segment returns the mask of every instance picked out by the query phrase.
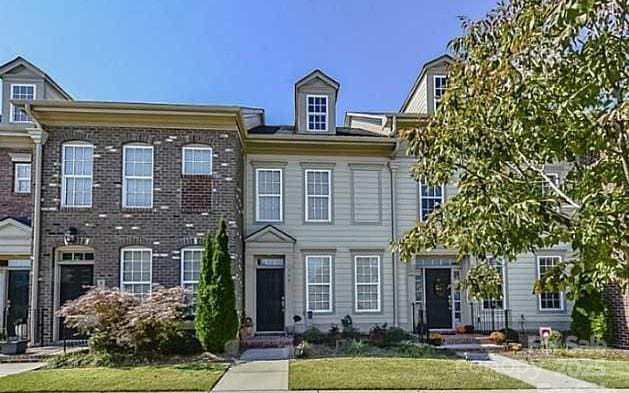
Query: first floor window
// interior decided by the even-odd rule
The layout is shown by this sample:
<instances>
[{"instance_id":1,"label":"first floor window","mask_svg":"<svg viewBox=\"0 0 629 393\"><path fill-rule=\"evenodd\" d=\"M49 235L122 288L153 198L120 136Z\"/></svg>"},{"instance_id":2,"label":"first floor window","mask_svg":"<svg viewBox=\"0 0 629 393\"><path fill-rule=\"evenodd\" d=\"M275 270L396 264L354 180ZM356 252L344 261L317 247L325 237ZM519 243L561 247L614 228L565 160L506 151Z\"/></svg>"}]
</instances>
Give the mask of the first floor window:
<instances>
[{"instance_id":1,"label":"first floor window","mask_svg":"<svg viewBox=\"0 0 629 393\"><path fill-rule=\"evenodd\" d=\"M182 250L181 261L181 279L182 287L190 292L192 303L194 303L198 289L199 279L203 250L199 248L188 248Z\"/></svg>"},{"instance_id":2,"label":"first floor window","mask_svg":"<svg viewBox=\"0 0 629 393\"><path fill-rule=\"evenodd\" d=\"M365 312L370 311L375 312L380 311L380 256L355 256L355 311L360 312Z\"/></svg>"},{"instance_id":3,"label":"first floor window","mask_svg":"<svg viewBox=\"0 0 629 393\"><path fill-rule=\"evenodd\" d=\"M35 89L36 89L34 84L11 84L11 99L16 100L35 100ZM31 118L24 112L15 107L13 104L10 104L11 110L11 121L17 123L26 123L31 122Z\"/></svg>"},{"instance_id":4,"label":"first floor window","mask_svg":"<svg viewBox=\"0 0 629 393\"><path fill-rule=\"evenodd\" d=\"M327 222L331 221L331 170L313 170L309 169L305 171L305 181L306 209L305 220L309 222Z\"/></svg>"},{"instance_id":5,"label":"first floor window","mask_svg":"<svg viewBox=\"0 0 629 393\"><path fill-rule=\"evenodd\" d=\"M562 292L545 292L540 294L539 295L539 304L540 310L563 310ZM553 267L561 262L561 257L557 256L540 256L538 259L538 277L541 278L545 274L547 270L552 269Z\"/></svg>"},{"instance_id":6,"label":"first floor window","mask_svg":"<svg viewBox=\"0 0 629 393\"><path fill-rule=\"evenodd\" d=\"M318 312L332 312L332 257L328 255L326 256L306 256L306 281L307 285L306 292L307 311Z\"/></svg>"},{"instance_id":7,"label":"first floor window","mask_svg":"<svg viewBox=\"0 0 629 393\"><path fill-rule=\"evenodd\" d=\"M183 158L182 173L185 175L212 175L212 148L205 146L187 146L183 148Z\"/></svg>"},{"instance_id":8,"label":"first floor window","mask_svg":"<svg viewBox=\"0 0 629 393\"><path fill-rule=\"evenodd\" d=\"M152 253L152 249L134 248L121 250L121 290L139 296L145 296L149 294L151 289Z\"/></svg>"},{"instance_id":9,"label":"first floor window","mask_svg":"<svg viewBox=\"0 0 629 393\"><path fill-rule=\"evenodd\" d=\"M282 221L283 216L282 207L282 169L256 169L256 221L277 222Z\"/></svg>"},{"instance_id":10,"label":"first floor window","mask_svg":"<svg viewBox=\"0 0 629 393\"><path fill-rule=\"evenodd\" d=\"M444 185L434 186L430 186L426 181L422 181L419 186L420 188L419 192L420 198L420 221L425 222L430 214L440 205L443 203L444 197Z\"/></svg>"},{"instance_id":11,"label":"first floor window","mask_svg":"<svg viewBox=\"0 0 629 393\"><path fill-rule=\"evenodd\" d=\"M16 193L31 193L31 163L16 163L15 166L15 180L14 189Z\"/></svg>"},{"instance_id":12,"label":"first floor window","mask_svg":"<svg viewBox=\"0 0 629 393\"><path fill-rule=\"evenodd\" d=\"M92 187L93 165L93 146L85 143L74 143L72 144L64 144L62 149L62 206L67 207L90 207L92 204Z\"/></svg>"},{"instance_id":13,"label":"first floor window","mask_svg":"<svg viewBox=\"0 0 629 393\"><path fill-rule=\"evenodd\" d=\"M501 283L500 288L502 295L500 298L494 299L483 299L483 308L488 309L504 309L504 277L505 279L504 270L504 264L502 260L497 258L490 258L487 263L500 275L501 279Z\"/></svg>"},{"instance_id":14,"label":"first floor window","mask_svg":"<svg viewBox=\"0 0 629 393\"><path fill-rule=\"evenodd\" d=\"M123 158L123 207L128 208L149 208L153 206L153 146L148 146L133 145L124 147Z\"/></svg>"}]
</instances>

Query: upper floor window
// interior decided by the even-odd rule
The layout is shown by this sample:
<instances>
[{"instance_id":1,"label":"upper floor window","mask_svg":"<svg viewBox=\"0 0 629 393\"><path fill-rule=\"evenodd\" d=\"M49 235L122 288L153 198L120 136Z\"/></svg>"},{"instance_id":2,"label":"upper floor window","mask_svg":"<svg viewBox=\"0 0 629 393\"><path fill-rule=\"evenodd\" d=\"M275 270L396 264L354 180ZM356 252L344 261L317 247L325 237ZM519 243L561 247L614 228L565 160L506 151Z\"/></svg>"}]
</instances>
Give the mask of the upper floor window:
<instances>
[{"instance_id":1,"label":"upper floor window","mask_svg":"<svg viewBox=\"0 0 629 393\"><path fill-rule=\"evenodd\" d=\"M380 311L380 299L381 295L380 282L380 256L355 256L355 312L376 312Z\"/></svg>"},{"instance_id":2,"label":"upper floor window","mask_svg":"<svg viewBox=\"0 0 629 393\"><path fill-rule=\"evenodd\" d=\"M324 95L307 95L307 130L315 132L326 132L328 129L328 97Z\"/></svg>"},{"instance_id":3,"label":"upper floor window","mask_svg":"<svg viewBox=\"0 0 629 393\"><path fill-rule=\"evenodd\" d=\"M35 96L36 86L33 84L11 84L11 94L10 98L13 100L34 100ZM12 104L10 105L11 111L10 116L11 122L20 123L26 123L31 122L31 118L25 113L17 108Z\"/></svg>"},{"instance_id":4,"label":"upper floor window","mask_svg":"<svg viewBox=\"0 0 629 393\"><path fill-rule=\"evenodd\" d=\"M549 183L546 179L542 179L539 184L540 190L543 195L548 195L554 193L553 189ZM546 175L550 181L551 181L554 186L559 186L559 175L555 173L547 173Z\"/></svg>"},{"instance_id":5,"label":"upper floor window","mask_svg":"<svg viewBox=\"0 0 629 393\"><path fill-rule=\"evenodd\" d=\"M306 297L307 311L318 312L332 312L332 257L329 255L323 255L319 256L306 256Z\"/></svg>"},{"instance_id":6,"label":"upper floor window","mask_svg":"<svg viewBox=\"0 0 629 393\"><path fill-rule=\"evenodd\" d=\"M435 186L431 186L425 181L420 182L420 190L419 194L420 198L420 221L425 222L430 214L440 205L444 202L444 185Z\"/></svg>"},{"instance_id":7,"label":"upper floor window","mask_svg":"<svg viewBox=\"0 0 629 393\"><path fill-rule=\"evenodd\" d=\"M331 170L319 170L307 169L305 172L305 202L306 206L305 213L305 220L308 222L331 222Z\"/></svg>"},{"instance_id":8,"label":"upper floor window","mask_svg":"<svg viewBox=\"0 0 629 393\"><path fill-rule=\"evenodd\" d=\"M201 248L184 248L181 253L181 283L183 288L188 290L191 292L192 302L193 304L197 294L203 251Z\"/></svg>"},{"instance_id":9,"label":"upper floor window","mask_svg":"<svg viewBox=\"0 0 629 393\"><path fill-rule=\"evenodd\" d=\"M130 145L124 146L123 153L123 207L128 208L151 208L153 205L153 147L144 145Z\"/></svg>"},{"instance_id":10,"label":"upper floor window","mask_svg":"<svg viewBox=\"0 0 629 393\"><path fill-rule=\"evenodd\" d=\"M283 220L282 193L282 169L256 169L256 221L278 222Z\"/></svg>"},{"instance_id":11,"label":"upper floor window","mask_svg":"<svg viewBox=\"0 0 629 393\"><path fill-rule=\"evenodd\" d=\"M68 143L63 145L62 150L62 206L67 207L91 207L92 203L92 187L93 165L93 146L85 143Z\"/></svg>"},{"instance_id":12,"label":"upper floor window","mask_svg":"<svg viewBox=\"0 0 629 393\"><path fill-rule=\"evenodd\" d=\"M212 175L212 148L204 146L187 146L183 148L183 158L182 173L185 175Z\"/></svg>"},{"instance_id":13,"label":"upper floor window","mask_svg":"<svg viewBox=\"0 0 629 393\"><path fill-rule=\"evenodd\" d=\"M14 188L15 193L31 193L31 163L16 163L15 165Z\"/></svg>"},{"instance_id":14,"label":"upper floor window","mask_svg":"<svg viewBox=\"0 0 629 393\"><path fill-rule=\"evenodd\" d=\"M559 311L563 310L563 294L560 292L545 292L539 294L539 308L543 311ZM560 256L540 256L537 258L538 278L543 277L547 270L551 269L562 261Z\"/></svg>"},{"instance_id":15,"label":"upper floor window","mask_svg":"<svg viewBox=\"0 0 629 393\"><path fill-rule=\"evenodd\" d=\"M152 262L152 250L147 248L138 248L132 247L121 249L121 290L139 296L145 296L149 294L151 290Z\"/></svg>"},{"instance_id":16,"label":"upper floor window","mask_svg":"<svg viewBox=\"0 0 629 393\"><path fill-rule=\"evenodd\" d=\"M441 101L442 97L445 92L448 80L447 76L439 75L435 75L434 78L434 110L436 111Z\"/></svg>"}]
</instances>

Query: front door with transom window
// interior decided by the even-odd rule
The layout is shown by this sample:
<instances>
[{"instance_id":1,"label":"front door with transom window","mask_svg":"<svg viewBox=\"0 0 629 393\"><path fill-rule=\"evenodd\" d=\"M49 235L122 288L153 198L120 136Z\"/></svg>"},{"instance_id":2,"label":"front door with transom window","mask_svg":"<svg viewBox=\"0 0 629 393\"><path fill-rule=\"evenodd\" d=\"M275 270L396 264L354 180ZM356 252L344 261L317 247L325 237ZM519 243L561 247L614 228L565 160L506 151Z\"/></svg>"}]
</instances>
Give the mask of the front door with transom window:
<instances>
[{"instance_id":1,"label":"front door with transom window","mask_svg":"<svg viewBox=\"0 0 629 393\"><path fill-rule=\"evenodd\" d=\"M451 269L441 269L425 269L426 312L426 321L428 329L452 329L451 290Z\"/></svg>"},{"instance_id":2,"label":"front door with transom window","mask_svg":"<svg viewBox=\"0 0 629 393\"><path fill-rule=\"evenodd\" d=\"M67 302L75 299L84 294L93 284L93 265L62 265L60 268L60 281L59 302L62 307ZM82 339L86 337L74 329L68 327L63 324L63 319L60 320L60 340Z\"/></svg>"}]
</instances>

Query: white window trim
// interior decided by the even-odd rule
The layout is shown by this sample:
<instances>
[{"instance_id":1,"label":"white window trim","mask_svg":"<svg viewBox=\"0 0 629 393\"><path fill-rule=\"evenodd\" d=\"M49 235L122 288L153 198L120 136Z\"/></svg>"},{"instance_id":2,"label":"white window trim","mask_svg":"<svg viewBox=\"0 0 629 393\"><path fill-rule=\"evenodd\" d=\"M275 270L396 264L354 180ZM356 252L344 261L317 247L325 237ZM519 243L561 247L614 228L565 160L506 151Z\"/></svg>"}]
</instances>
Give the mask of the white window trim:
<instances>
[{"instance_id":1,"label":"white window trim","mask_svg":"<svg viewBox=\"0 0 629 393\"><path fill-rule=\"evenodd\" d=\"M13 88L14 86L23 87L33 87L33 99L36 99L36 94L37 88L36 84L28 83L15 83L10 85L10 93L9 95L11 100L14 99L13 96ZM14 123L28 124L33 122L31 120L25 121L15 121L14 118L15 110L16 110L15 106L11 103L10 104L10 113L9 122Z\"/></svg>"},{"instance_id":2,"label":"white window trim","mask_svg":"<svg viewBox=\"0 0 629 393\"><path fill-rule=\"evenodd\" d=\"M21 163L15 163L14 168L14 192L20 194L30 194L32 191L32 165L30 162L26 163L25 161ZM18 177L19 171L18 167L26 166L30 167L29 172L29 178ZM19 191L19 181L29 180L29 191Z\"/></svg>"},{"instance_id":3,"label":"white window trim","mask_svg":"<svg viewBox=\"0 0 629 393\"><path fill-rule=\"evenodd\" d=\"M437 90L436 84L436 80L439 78L445 78L449 77L446 75L440 74L438 75L433 75L433 111L436 112L437 108L437 103L441 100L437 100L436 93L436 88Z\"/></svg>"},{"instance_id":4,"label":"white window trim","mask_svg":"<svg viewBox=\"0 0 629 393\"><path fill-rule=\"evenodd\" d=\"M256 168L255 175L256 175L255 182L256 203L255 207L256 213L256 221L261 222L283 222L283 170L280 168ZM260 195L259 190L259 180L260 178L259 173L261 172L278 172L280 181L279 188L279 219L262 219L260 216L260 197L277 197L277 194L266 194Z\"/></svg>"},{"instance_id":5,"label":"white window trim","mask_svg":"<svg viewBox=\"0 0 629 393\"><path fill-rule=\"evenodd\" d=\"M323 95L308 94L306 97L306 103L305 101L306 109L306 125L307 131L315 133L324 133L328 132L329 128L329 123L330 119L329 112L329 99L328 95ZM326 110L325 114L322 112L311 112L308 110L309 104L309 98L325 98L326 106ZM326 119L325 124L325 129L310 129L309 118L309 114L316 115L325 115Z\"/></svg>"},{"instance_id":6,"label":"white window trim","mask_svg":"<svg viewBox=\"0 0 629 393\"><path fill-rule=\"evenodd\" d=\"M559 291L560 303L560 308L542 308L542 301L541 294L537 294L538 302L538 310L542 312L551 311L564 311L565 306L564 305L564 296L563 292ZM540 260L544 258L549 258L556 259L558 260L557 264L562 262L562 257L557 255L541 255L536 257L537 273L537 278L540 279L541 277Z\"/></svg>"},{"instance_id":7,"label":"white window trim","mask_svg":"<svg viewBox=\"0 0 629 393\"><path fill-rule=\"evenodd\" d=\"M420 222L427 222L425 221L427 220L422 217L422 203L424 199L430 200L435 199L437 198L433 197L426 197L422 195L422 185L425 181L420 181L418 184L419 201L418 212ZM445 184L441 184L440 186L441 190L440 205L442 205L445 201ZM433 187L431 186L426 182L427 187Z\"/></svg>"},{"instance_id":8,"label":"white window trim","mask_svg":"<svg viewBox=\"0 0 629 393\"><path fill-rule=\"evenodd\" d=\"M208 176L213 174L213 148L209 146L200 146L190 145L182 147L182 162L181 166L183 175L191 175L204 176ZM185 173L185 154L187 150L209 151L210 153L209 169L209 173L204 173L200 174L194 173Z\"/></svg>"},{"instance_id":9,"label":"white window trim","mask_svg":"<svg viewBox=\"0 0 629 393\"><path fill-rule=\"evenodd\" d=\"M152 293L152 270L153 264L152 249L148 248L140 247L125 247L121 248L120 253L120 290L126 293L131 293L124 291L124 284L131 285L142 285L149 284L149 290L148 294ZM124 251L142 251L140 252L148 251L150 256L149 271L149 281L124 281Z\"/></svg>"},{"instance_id":10,"label":"white window trim","mask_svg":"<svg viewBox=\"0 0 629 393\"><path fill-rule=\"evenodd\" d=\"M326 223L332 221L332 171L329 169L306 169L304 173L304 187L305 203L304 207L305 213L305 222L321 222ZM324 172L328 173L328 192L327 196L328 200L328 219L310 219L308 212L308 197L309 199L308 190L308 174L317 172ZM313 195L313 197L322 197L325 195Z\"/></svg>"},{"instance_id":11,"label":"white window trim","mask_svg":"<svg viewBox=\"0 0 629 393\"><path fill-rule=\"evenodd\" d=\"M485 307L485 301L491 302L492 301L497 301L502 300L502 307L496 307L492 309L497 310L504 310L506 307L506 265L505 261L501 258L497 258L489 257L489 259L493 259L500 264L501 268L502 290L502 299L482 299L481 306L483 310L491 310L491 307Z\"/></svg>"},{"instance_id":12,"label":"white window trim","mask_svg":"<svg viewBox=\"0 0 629 393\"><path fill-rule=\"evenodd\" d=\"M306 280L306 311L310 311L314 313L331 313L333 309L333 275L332 255L308 255L305 260ZM327 259L329 267L330 277L329 283L323 284L320 283L316 284L309 284L308 263L311 258L318 258ZM309 303L309 289L311 285L316 286L329 285L329 308L325 310L310 310Z\"/></svg>"},{"instance_id":13,"label":"white window trim","mask_svg":"<svg viewBox=\"0 0 629 393\"><path fill-rule=\"evenodd\" d=\"M360 313L379 312L381 311L381 260L379 255L355 255L354 258L354 302L355 304L354 309L356 313ZM376 283L358 283L357 279L358 271L358 258L377 258L377 271L378 271ZM367 285L371 286L377 283L377 308L373 309L358 309L358 287L361 285Z\"/></svg>"},{"instance_id":14,"label":"white window trim","mask_svg":"<svg viewBox=\"0 0 629 393\"><path fill-rule=\"evenodd\" d=\"M149 145L142 145L132 144L123 146L123 150L122 175L123 179L122 196L122 208L139 209L149 209L153 207L154 195L154 168L155 164L154 157L154 150L153 146ZM128 176L125 174L126 168L126 153L127 149L150 149L151 151L152 162L151 169L151 176ZM126 205L127 179L151 179L151 191L150 206L136 206Z\"/></svg>"},{"instance_id":15,"label":"white window trim","mask_svg":"<svg viewBox=\"0 0 629 393\"><path fill-rule=\"evenodd\" d=\"M62 166L62 179L61 202L61 207L84 208L91 208L93 203L93 173L94 169L93 160L93 156L94 146L88 143L81 143L75 142L73 143L66 143L62 145L62 158L61 162ZM65 172L65 147L88 147L92 149L92 175L67 175ZM66 204L66 195L67 191L66 184L66 178L89 178L91 182L90 192L92 193L89 205L80 205Z\"/></svg>"},{"instance_id":16,"label":"white window trim","mask_svg":"<svg viewBox=\"0 0 629 393\"><path fill-rule=\"evenodd\" d=\"M181 267L180 282L182 288L185 288L185 284L198 284L200 280L185 280L184 277L184 258L185 252L195 251L199 251L203 252L203 248L199 247L186 247L181 249L180 260L181 258L180 267Z\"/></svg>"},{"instance_id":17,"label":"white window trim","mask_svg":"<svg viewBox=\"0 0 629 393\"><path fill-rule=\"evenodd\" d=\"M555 194L555 192L548 183L547 179L542 178L541 182L543 194ZM554 180L554 185L558 187L559 187L560 183L560 178L559 173L553 172L549 173L545 173L545 176L549 178L550 180ZM544 187L547 187L547 189L544 193Z\"/></svg>"}]
</instances>

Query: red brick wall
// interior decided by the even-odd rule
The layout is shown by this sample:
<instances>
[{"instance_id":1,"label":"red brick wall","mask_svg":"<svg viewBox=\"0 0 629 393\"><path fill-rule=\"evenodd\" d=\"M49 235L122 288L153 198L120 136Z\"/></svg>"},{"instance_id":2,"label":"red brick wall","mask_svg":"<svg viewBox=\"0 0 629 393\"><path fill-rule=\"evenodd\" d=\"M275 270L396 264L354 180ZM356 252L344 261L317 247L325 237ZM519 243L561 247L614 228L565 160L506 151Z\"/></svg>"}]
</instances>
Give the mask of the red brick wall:
<instances>
[{"instance_id":1,"label":"red brick wall","mask_svg":"<svg viewBox=\"0 0 629 393\"><path fill-rule=\"evenodd\" d=\"M616 342L615 344L618 348L629 349L629 294L623 292L616 284L607 288L606 293L607 295L615 315L615 336Z\"/></svg>"},{"instance_id":2,"label":"red brick wall","mask_svg":"<svg viewBox=\"0 0 629 393\"><path fill-rule=\"evenodd\" d=\"M14 186L14 162L11 161L10 153L31 153L31 150L0 148L0 219L9 216L21 218L30 218L32 213L32 194L15 193Z\"/></svg>"}]
</instances>

